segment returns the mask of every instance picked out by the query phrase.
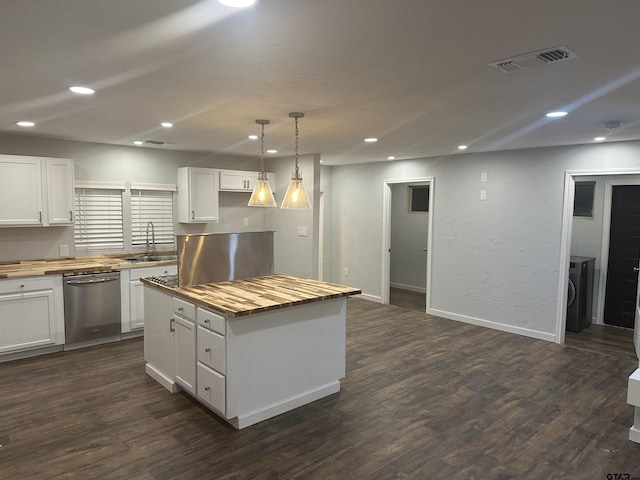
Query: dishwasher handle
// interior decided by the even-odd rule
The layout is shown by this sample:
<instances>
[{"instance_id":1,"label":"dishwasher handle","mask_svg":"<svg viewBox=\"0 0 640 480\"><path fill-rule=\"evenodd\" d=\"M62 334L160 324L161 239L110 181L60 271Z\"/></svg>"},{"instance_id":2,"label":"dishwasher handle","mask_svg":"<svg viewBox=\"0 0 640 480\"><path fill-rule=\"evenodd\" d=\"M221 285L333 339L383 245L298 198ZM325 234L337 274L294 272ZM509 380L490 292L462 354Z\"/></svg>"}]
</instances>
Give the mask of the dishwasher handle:
<instances>
[{"instance_id":1,"label":"dishwasher handle","mask_svg":"<svg viewBox=\"0 0 640 480\"><path fill-rule=\"evenodd\" d=\"M118 280L118 277L114 277L110 278L103 278L87 280L70 280L66 282L69 285L76 285L89 284L102 283L114 281Z\"/></svg>"}]
</instances>

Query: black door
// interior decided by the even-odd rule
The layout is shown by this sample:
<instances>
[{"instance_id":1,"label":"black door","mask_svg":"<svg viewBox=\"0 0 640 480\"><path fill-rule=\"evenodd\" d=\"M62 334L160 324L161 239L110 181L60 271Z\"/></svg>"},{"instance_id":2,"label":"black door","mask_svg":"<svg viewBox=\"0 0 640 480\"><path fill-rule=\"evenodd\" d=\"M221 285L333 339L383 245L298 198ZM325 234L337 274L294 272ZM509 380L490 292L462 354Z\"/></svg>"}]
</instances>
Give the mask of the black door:
<instances>
[{"instance_id":1,"label":"black door","mask_svg":"<svg viewBox=\"0 0 640 480\"><path fill-rule=\"evenodd\" d=\"M640 254L640 186L613 186L612 191L612 203L609 254L604 315L604 320L606 324L630 328L634 328L634 313L637 288L638 273L633 269L638 266Z\"/></svg>"}]
</instances>

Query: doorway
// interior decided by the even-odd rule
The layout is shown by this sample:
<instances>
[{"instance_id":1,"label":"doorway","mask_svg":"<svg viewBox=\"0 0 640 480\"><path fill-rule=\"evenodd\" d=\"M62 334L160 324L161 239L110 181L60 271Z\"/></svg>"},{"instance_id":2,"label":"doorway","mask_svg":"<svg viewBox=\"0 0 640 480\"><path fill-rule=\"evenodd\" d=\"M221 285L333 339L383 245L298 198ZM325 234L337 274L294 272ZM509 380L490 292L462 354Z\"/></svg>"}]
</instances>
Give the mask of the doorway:
<instances>
[{"instance_id":1,"label":"doorway","mask_svg":"<svg viewBox=\"0 0 640 480\"><path fill-rule=\"evenodd\" d=\"M383 249L381 302L387 304L398 304L403 307L428 313L430 306L431 238L433 213L434 181L432 177L385 180L383 200Z\"/></svg>"},{"instance_id":2,"label":"doorway","mask_svg":"<svg viewBox=\"0 0 640 480\"><path fill-rule=\"evenodd\" d=\"M625 326L633 328L637 273L632 270L637 265L640 247L636 247L634 265L618 267L617 255L627 256L629 251L624 249L624 237L630 233L623 230L628 221L627 216L634 213L624 211L627 203L637 197L637 212L640 212L640 170L615 170L610 171L593 171L567 172L565 176L565 188L562 229L563 233L561 255L560 286L563 291L559 298L556 335L556 342L588 350L610 349L613 354L620 353L635 357L632 340L633 331L628 328L620 328L612 325L621 324L619 320L610 321L612 317L620 317L611 309L627 310ZM596 273L594 287L593 324L578 333L565 332L569 273L569 259L570 255L596 257ZM593 216L576 222L574 206L575 183L591 183L597 183L599 202L595 202ZM634 283L629 287L630 297L621 302L612 297L620 280ZM616 279L622 274L626 280ZM628 266L631 272L624 273ZM605 302L607 312L605 317ZM584 251L585 246L590 250Z\"/></svg>"}]
</instances>

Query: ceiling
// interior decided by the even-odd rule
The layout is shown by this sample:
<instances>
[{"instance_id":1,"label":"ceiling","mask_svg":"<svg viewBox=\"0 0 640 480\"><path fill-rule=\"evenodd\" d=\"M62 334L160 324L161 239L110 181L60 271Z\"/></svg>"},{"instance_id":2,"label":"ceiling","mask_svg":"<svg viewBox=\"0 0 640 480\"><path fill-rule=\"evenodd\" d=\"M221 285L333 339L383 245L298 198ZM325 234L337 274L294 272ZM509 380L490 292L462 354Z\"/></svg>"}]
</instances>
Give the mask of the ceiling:
<instances>
[{"instance_id":1,"label":"ceiling","mask_svg":"<svg viewBox=\"0 0 640 480\"><path fill-rule=\"evenodd\" d=\"M265 147L278 149L277 157L294 153L294 124L287 114L296 110L307 114L300 121L300 154L319 153L325 165L333 165L427 157L458 153L462 143L472 152L590 143L601 134L611 141L640 139L640 64L638 60L640 0L559 0L261 0L254 8L235 10L210 0L3 0L0 9L0 132L24 134L130 146L134 140L163 141L167 145L139 147L259 156L260 144L246 137L259 131L255 118L272 120L266 128ZM576 53L578 57L504 74L488 65L492 62L560 45ZM82 97L67 90L72 84L94 87L96 94ZM543 114L557 109L570 112L564 119L548 119ZM601 124L620 120L620 128L606 131ZM22 119L37 124L28 130L15 125ZM170 130L159 126L164 120L175 123ZM364 137L379 137L373 145L363 142Z\"/></svg>"}]
</instances>

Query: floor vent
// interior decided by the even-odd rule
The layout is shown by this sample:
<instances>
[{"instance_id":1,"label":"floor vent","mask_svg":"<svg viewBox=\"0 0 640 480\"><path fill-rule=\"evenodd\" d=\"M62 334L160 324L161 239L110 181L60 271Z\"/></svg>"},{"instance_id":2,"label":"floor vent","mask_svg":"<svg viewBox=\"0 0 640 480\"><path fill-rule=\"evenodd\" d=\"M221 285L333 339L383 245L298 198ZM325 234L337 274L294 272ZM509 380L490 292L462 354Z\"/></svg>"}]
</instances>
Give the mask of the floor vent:
<instances>
[{"instance_id":1,"label":"floor vent","mask_svg":"<svg viewBox=\"0 0 640 480\"><path fill-rule=\"evenodd\" d=\"M542 66L551 63L577 58L577 54L571 50L565 47L553 47L497 61L489 64L489 66L505 73L509 73L520 70Z\"/></svg>"}]
</instances>

